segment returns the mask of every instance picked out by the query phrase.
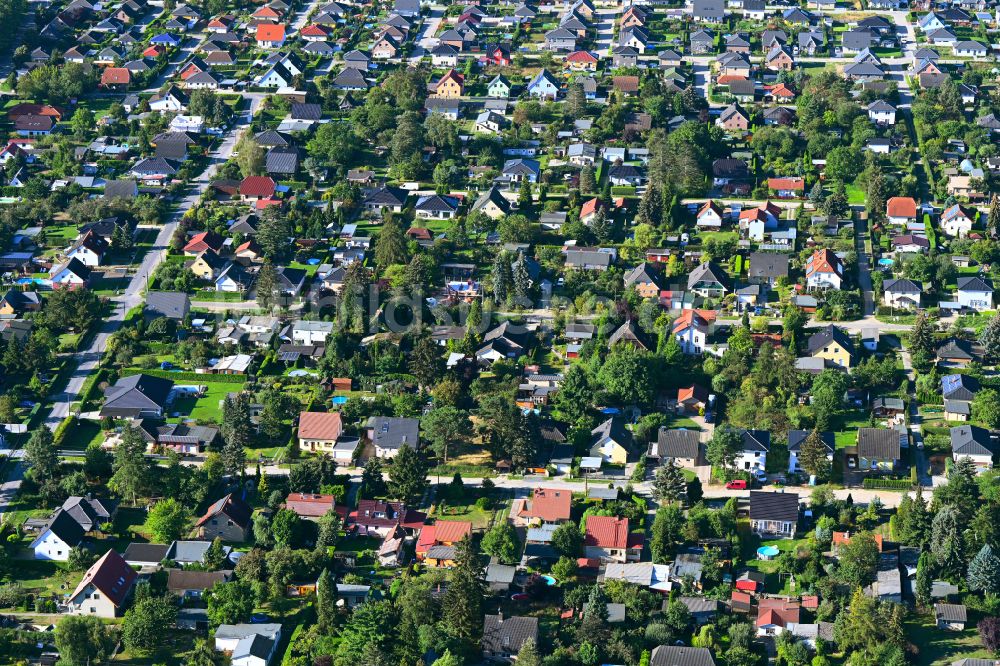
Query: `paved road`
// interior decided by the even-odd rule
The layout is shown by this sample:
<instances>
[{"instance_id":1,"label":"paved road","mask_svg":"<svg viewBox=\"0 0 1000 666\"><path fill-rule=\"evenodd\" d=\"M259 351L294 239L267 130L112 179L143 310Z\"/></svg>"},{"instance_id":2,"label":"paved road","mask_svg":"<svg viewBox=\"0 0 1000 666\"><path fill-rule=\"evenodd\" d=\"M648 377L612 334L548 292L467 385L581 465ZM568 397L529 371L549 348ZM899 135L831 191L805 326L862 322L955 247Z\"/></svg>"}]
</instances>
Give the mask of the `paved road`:
<instances>
[{"instance_id":1,"label":"paved road","mask_svg":"<svg viewBox=\"0 0 1000 666\"><path fill-rule=\"evenodd\" d=\"M863 315L870 318L875 312L874 294L871 276L871 258L865 251L865 242L869 235L867 219L860 219L860 215L855 214L855 247L857 258L858 282L863 294Z\"/></svg>"},{"instance_id":2,"label":"paved road","mask_svg":"<svg viewBox=\"0 0 1000 666\"><path fill-rule=\"evenodd\" d=\"M417 40L414 49L409 58L411 62L416 63L423 57L434 49L439 43L439 39L435 36L444 18L445 5L431 5L428 16L424 21L423 27Z\"/></svg>"},{"instance_id":3,"label":"paved road","mask_svg":"<svg viewBox=\"0 0 1000 666\"><path fill-rule=\"evenodd\" d=\"M52 409L43 424L53 430L69 415L73 401L78 400L87 376L96 369L107 346L108 339L120 326L126 313L134 307L142 304L148 278L163 260L174 232L180 219L195 206L207 189L221 165L229 159L239 138L248 126L260 105L261 97L252 97L250 101L250 111L240 116L210 157L210 164L193 182L159 231L153 247L144 257L123 294L112 299L115 307L113 314L105 319L87 349L77 354L78 364L72 373L64 390L52 397ZM24 475L23 450L0 451L18 460L0 487L0 516L5 511L16 495Z\"/></svg>"}]
</instances>

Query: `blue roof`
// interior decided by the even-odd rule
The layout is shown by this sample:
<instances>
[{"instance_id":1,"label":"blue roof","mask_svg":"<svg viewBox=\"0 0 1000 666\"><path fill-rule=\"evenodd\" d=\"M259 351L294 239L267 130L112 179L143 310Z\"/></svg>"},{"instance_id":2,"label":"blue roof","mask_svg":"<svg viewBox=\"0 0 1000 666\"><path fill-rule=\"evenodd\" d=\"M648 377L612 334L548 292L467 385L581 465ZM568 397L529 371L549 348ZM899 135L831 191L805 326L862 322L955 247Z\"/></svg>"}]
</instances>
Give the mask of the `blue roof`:
<instances>
[{"instance_id":1,"label":"blue roof","mask_svg":"<svg viewBox=\"0 0 1000 666\"><path fill-rule=\"evenodd\" d=\"M150 40L150 43L155 44L173 44L175 45L180 43L179 38L173 36L168 33L162 33L155 36Z\"/></svg>"},{"instance_id":2,"label":"blue roof","mask_svg":"<svg viewBox=\"0 0 1000 666\"><path fill-rule=\"evenodd\" d=\"M943 393L948 394L962 386L962 375L958 374L949 375L943 376L941 380Z\"/></svg>"}]
</instances>

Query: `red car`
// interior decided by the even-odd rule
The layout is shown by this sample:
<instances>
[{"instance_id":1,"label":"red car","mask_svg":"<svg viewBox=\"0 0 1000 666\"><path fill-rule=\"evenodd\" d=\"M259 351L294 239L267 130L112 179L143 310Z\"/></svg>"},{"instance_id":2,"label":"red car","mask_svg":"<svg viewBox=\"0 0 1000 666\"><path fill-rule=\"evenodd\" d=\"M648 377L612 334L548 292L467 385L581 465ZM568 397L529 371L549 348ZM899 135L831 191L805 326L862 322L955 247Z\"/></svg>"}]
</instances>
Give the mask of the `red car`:
<instances>
[{"instance_id":1,"label":"red car","mask_svg":"<svg viewBox=\"0 0 1000 666\"><path fill-rule=\"evenodd\" d=\"M747 481L740 479L730 481L726 485L726 489L733 490L747 490Z\"/></svg>"}]
</instances>

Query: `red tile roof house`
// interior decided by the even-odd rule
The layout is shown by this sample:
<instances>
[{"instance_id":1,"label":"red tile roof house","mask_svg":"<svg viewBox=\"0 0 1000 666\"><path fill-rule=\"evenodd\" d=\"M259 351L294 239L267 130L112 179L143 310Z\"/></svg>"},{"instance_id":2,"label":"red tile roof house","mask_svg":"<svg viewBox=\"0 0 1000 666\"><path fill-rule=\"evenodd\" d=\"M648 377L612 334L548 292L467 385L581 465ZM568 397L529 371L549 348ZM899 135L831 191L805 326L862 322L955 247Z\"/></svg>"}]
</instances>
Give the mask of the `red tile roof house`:
<instances>
[{"instance_id":1,"label":"red tile roof house","mask_svg":"<svg viewBox=\"0 0 1000 666\"><path fill-rule=\"evenodd\" d=\"M798 624L800 620L800 607L798 603L769 598L760 600L758 610L756 625L759 636L775 636L788 629L790 624Z\"/></svg>"},{"instance_id":2,"label":"red tile roof house","mask_svg":"<svg viewBox=\"0 0 1000 666\"><path fill-rule=\"evenodd\" d=\"M455 545L467 536L471 536L472 528L472 523L468 521L439 521L432 525L427 525L422 528L416 545L415 552L417 559L432 567L450 567L454 565L455 559Z\"/></svg>"},{"instance_id":3,"label":"red tile roof house","mask_svg":"<svg viewBox=\"0 0 1000 666\"><path fill-rule=\"evenodd\" d=\"M344 431L340 412L302 412L299 418L298 435L299 449L303 451L316 452L331 452L334 448L338 439Z\"/></svg>"},{"instance_id":4,"label":"red tile roof house","mask_svg":"<svg viewBox=\"0 0 1000 666\"><path fill-rule=\"evenodd\" d=\"M522 504L516 514L516 523L520 525L536 524L556 524L569 520L571 513L572 495L571 491L563 489L541 488L534 488L531 498L516 500Z\"/></svg>"},{"instance_id":5,"label":"red tile roof house","mask_svg":"<svg viewBox=\"0 0 1000 666\"><path fill-rule=\"evenodd\" d=\"M116 551L110 549L106 554L90 567L67 601L70 614L89 615L106 618L113 618L123 615L125 604L132 591L138 575Z\"/></svg>"},{"instance_id":6,"label":"red tile roof house","mask_svg":"<svg viewBox=\"0 0 1000 666\"><path fill-rule=\"evenodd\" d=\"M779 198L793 198L802 196L805 189L805 182L803 178L799 177L789 177L787 178L769 178L767 182L769 190L774 191Z\"/></svg>"},{"instance_id":7,"label":"red tile roof house","mask_svg":"<svg viewBox=\"0 0 1000 666\"><path fill-rule=\"evenodd\" d=\"M127 88L131 81L131 72L127 68L121 67L107 67L102 73L100 86L107 88L118 88L120 89Z\"/></svg>"},{"instance_id":8,"label":"red tile roof house","mask_svg":"<svg viewBox=\"0 0 1000 666\"><path fill-rule=\"evenodd\" d=\"M262 48L269 48L267 49L279 48L284 44L285 38L285 26L280 24L266 23L261 23L257 25L256 37L257 45Z\"/></svg>"},{"instance_id":9,"label":"red tile roof house","mask_svg":"<svg viewBox=\"0 0 1000 666\"><path fill-rule=\"evenodd\" d=\"M427 514L409 509L402 502L388 502L381 500L361 499L358 504L358 508L349 514L347 524L355 530L360 535L378 535L381 539L398 525L410 533L423 529Z\"/></svg>"},{"instance_id":10,"label":"red tile roof house","mask_svg":"<svg viewBox=\"0 0 1000 666\"><path fill-rule=\"evenodd\" d=\"M913 198L905 197L893 197L887 200L887 220L889 224L903 226L916 221L917 213L917 203Z\"/></svg>"},{"instance_id":11,"label":"red tile roof house","mask_svg":"<svg viewBox=\"0 0 1000 666\"><path fill-rule=\"evenodd\" d=\"M316 519L325 515L331 510L336 511L345 521L348 514L348 506L336 506L336 496L328 494L290 493L285 500L285 508L296 513L300 518L311 519Z\"/></svg>"},{"instance_id":12,"label":"red tile roof house","mask_svg":"<svg viewBox=\"0 0 1000 666\"><path fill-rule=\"evenodd\" d=\"M210 231L205 231L197 234L186 244L183 251L187 256L197 256L206 250L218 255L221 251L224 243L224 239L220 235Z\"/></svg>"},{"instance_id":13,"label":"red tile roof house","mask_svg":"<svg viewBox=\"0 0 1000 666\"><path fill-rule=\"evenodd\" d=\"M272 178L265 176L250 176L243 179L240 184L238 191L240 196L243 201L251 201L255 202L272 198L275 192L276 184Z\"/></svg>"},{"instance_id":14,"label":"red tile roof house","mask_svg":"<svg viewBox=\"0 0 1000 666\"><path fill-rule=\"evenodd\" d=\"M616 562L620 563L640 561L643 547L643 535L639 533L633 534L629 533L628 519L605 516L589 516L586 521L584 545L586 558L598 558L605 562Z\"/></svg>"}]
</instances>

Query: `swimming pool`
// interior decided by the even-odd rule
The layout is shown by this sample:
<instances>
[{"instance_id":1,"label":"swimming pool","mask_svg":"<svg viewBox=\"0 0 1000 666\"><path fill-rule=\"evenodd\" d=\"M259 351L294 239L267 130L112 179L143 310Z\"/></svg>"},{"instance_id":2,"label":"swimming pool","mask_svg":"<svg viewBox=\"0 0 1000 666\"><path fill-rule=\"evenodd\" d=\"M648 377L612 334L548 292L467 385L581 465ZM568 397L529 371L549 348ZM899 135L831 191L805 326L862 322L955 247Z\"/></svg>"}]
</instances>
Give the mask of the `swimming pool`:
<instances>
[{"instance_id":1,"label":"swimming pool","mask_svg":"<svg viewBox=\"0 0 1000 666\"><path fill-rule=\"evenodd\" d=\"M336 396L331 399L332 403L336 405L343 405L350 399L346 396Z\"/></svg>"},{"instance_id":2,"label":"swimming pool","mask_svg":"<svg viewBox=\"0 0 1000 666\"><path fill-rule=\"evenodd\" d=\"M881 267L891 267L894 263L894 259L888 258L883 257L878 260L878 265Z\"/></svg>"},{"instance_id":3,"label":"swimming pool","mask_svg":"<svg viewBox=\"0 0 1000 666\"><path fill-rule=\"evenodd\" d=\"M780 552L778 548L774 546L762 546L757 549L757 554L760 560L769 560L777 556Z\"/></svg>"}]
</instances>

